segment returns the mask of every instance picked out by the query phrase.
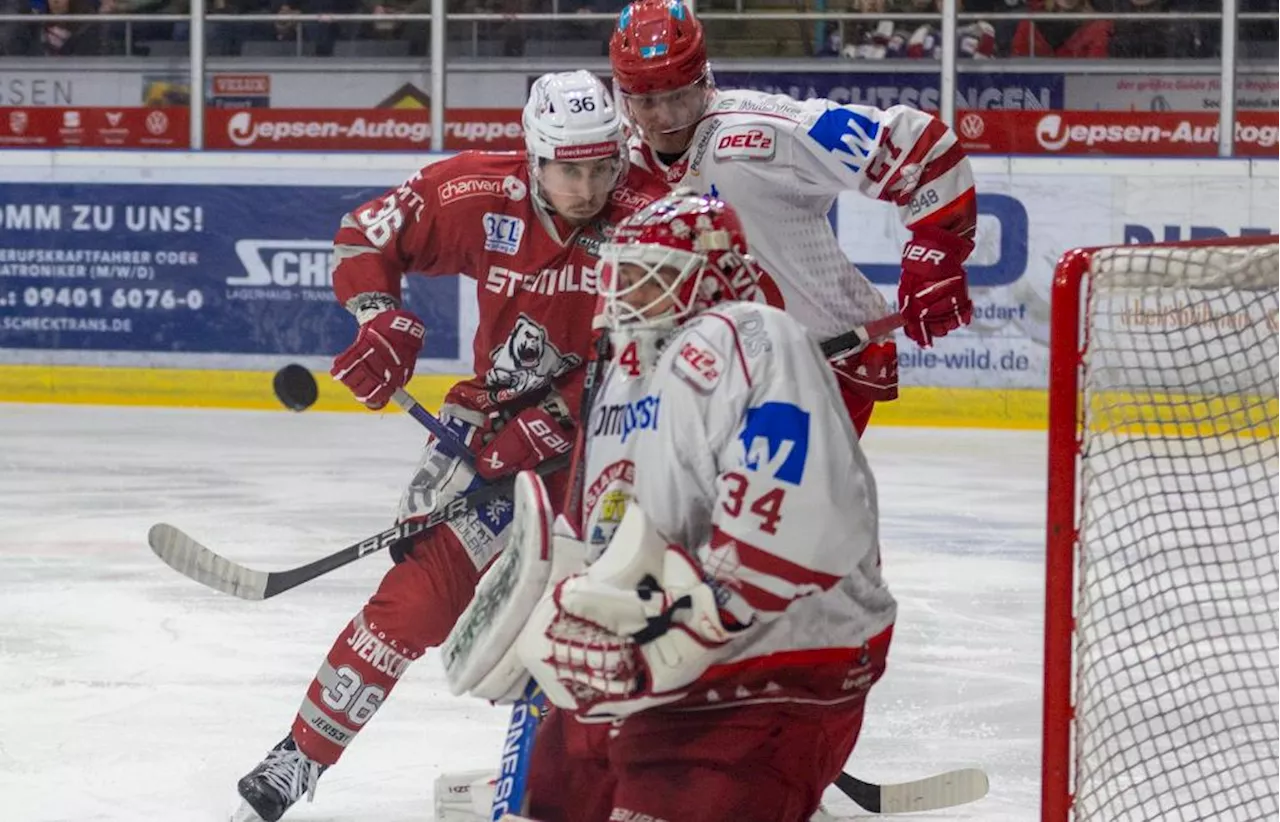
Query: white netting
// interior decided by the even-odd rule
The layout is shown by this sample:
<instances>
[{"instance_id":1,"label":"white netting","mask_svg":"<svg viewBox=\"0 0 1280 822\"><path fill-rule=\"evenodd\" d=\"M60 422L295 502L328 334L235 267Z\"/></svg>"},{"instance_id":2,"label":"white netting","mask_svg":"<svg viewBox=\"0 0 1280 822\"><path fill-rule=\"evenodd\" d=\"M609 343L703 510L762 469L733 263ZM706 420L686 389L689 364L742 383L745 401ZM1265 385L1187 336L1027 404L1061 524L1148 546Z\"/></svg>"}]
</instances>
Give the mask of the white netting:
<instances>
[{"instance_id":1,"label":"white netting","mask_svg":"<svg viewBox=\"0 0 1280 822\"><path fill-rule=\"evenodd\" d=\"M1093 255L1087 280L1084 313L1083 419L1076 617L1074 769L1075 819L1095 822L1245 820L1275 820L1280 732L1277 720L1278 627L1277 412L1277 246L1111 248Z\"/></svg>"}]
</instances>

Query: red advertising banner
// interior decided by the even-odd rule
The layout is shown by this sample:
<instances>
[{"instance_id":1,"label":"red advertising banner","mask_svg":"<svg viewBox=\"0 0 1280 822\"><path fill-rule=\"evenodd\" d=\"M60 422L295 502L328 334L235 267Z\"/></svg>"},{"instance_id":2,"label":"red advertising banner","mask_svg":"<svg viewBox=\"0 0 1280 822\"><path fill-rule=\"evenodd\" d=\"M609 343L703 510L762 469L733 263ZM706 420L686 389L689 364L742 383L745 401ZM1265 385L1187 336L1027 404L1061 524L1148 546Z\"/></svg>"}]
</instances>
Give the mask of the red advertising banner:
<instances>
[{"instance_id":1,"label":"red advertising banner","mask_svg":"<svg viewBox=\"0 0 1280 822\"><path fill-rule=\"evenodd\" d=\"M1217 152L1217 115L1213 113L995 110L960 111L956 129L964 148L972 154L1001 154L1213 157ZM320 109L207 108L205 147L218 150L427 151L431 143L429 113L424 109ZM67 107L0 107L0 148L88 148L187 149L189 144L189 116L186 107ZM524 146L519 109L451 109L447 110L445 149L520 150ZM1245 110L1237 114L1235 154L1244 157L1276 157L1280 152L1280 113ZM226 76L219 91L255 98L271 91L264 75Z\"/></svg>"},{"instance_id":2,"label":"red advertising banner","mask_svg":"<svg viewBox=\"0 0 1280 822\"><path fill-rule=\"evenodd\" d=\"M184 149L189 146L189 117L187 108L93 107L0 107L0 148L99 148Z\"/></svg>"},{"instance_id":3,"label":"red advertising banner","mask_svg":"<svg viewBox=\"0 0 1280 822\"><path fill-rule=\"evenodd\" d=\"M431 148L430 114L425 109L210 109L206 111L206 148L220 150L425 151ZM524 146L520 109L450 109L446 111L445 150L520 150Z\"/></svg>"},{"instance_id":4,"label":"red advertising banner","mask_svg":"<svg viewBox=\"0 0 1280 822\"><path fill-rule=\"evenodd\" d=\"M1061 155L1094 154L1116 156L1217 156L1218 116L1215 112L1176 113L1165 112L984 110L960 111L955 129L964 148L971 153ZM1237 113L1234 155L1248 157L1277 157L1280 116L1277 112L1246 111Z\"/></svg>"}]
</instances>

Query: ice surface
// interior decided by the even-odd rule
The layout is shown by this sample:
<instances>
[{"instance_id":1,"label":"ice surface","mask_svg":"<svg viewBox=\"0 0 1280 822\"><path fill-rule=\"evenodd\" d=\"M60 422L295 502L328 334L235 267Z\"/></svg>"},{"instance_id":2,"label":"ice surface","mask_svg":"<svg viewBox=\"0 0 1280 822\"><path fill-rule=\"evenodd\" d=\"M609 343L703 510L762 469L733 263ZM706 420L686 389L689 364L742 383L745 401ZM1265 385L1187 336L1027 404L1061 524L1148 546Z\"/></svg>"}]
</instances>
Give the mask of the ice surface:
<instances>
[{"instance_id":1,"label":"ice surface","mask_svg":"<svg viewBox=\"0 0 1280 822\"><path fill-rule=\"evenodd\" d=\"M166 520L240 562L268 570L300 564L386 527L423 439L419 427L405 416L0 405L0 821L21 822L113 820L224 821L234 803L234 782L286 733L303 692L336 634L373 590L389 559L376 555L269 601L248 603L209 591L166 568L145 546L150 524ZM1036 819L1038 812L1045 438L1039 433L875 428L865 441L880 484L886 575L901 605L887 676L873 690L861 741L847 769L866 781L900 781L976 764L990 773L991 794L972 806L908 818L994 822ZM439 772L497 765L507 711L448 694L438 663L430 656L415 665L339 764L322 777L314 804L296 806L286 820L425 822L431 819L431 785ZM840 818L871 818L832 789L827 805Z\"/></svg>"}]
</instances>

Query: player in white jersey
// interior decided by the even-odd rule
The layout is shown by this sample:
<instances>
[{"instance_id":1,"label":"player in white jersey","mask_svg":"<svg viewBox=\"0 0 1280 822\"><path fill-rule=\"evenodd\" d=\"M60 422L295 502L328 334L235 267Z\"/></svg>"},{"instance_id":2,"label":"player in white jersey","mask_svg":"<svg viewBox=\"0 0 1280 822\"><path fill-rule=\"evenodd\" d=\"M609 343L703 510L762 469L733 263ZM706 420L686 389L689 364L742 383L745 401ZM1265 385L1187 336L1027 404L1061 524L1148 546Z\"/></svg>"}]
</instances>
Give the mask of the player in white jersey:
<instances>
[{"instance_id":1,"label":"player in white jersey","mask_svg":"<svg viewBox=\"0 0 1280 822\"><path fill-rule=\"evenodd\" d=\"M637 0L623 9L609 46L616 93L633 130L631 161L676 184L722 197L736 207L752 242L752 253L773 278L762 285L772 304L782 306L822 340L890 314L893 309L840 248L827 216L838 193L852 191L895 204L912 237L904 248L898 300L907 336L922 347L971 320L972 309L963 263L972 250L977 215L972 169L953 131L932 115L900 105L884 110L817 99L803 101L749 90L717 90L710 70L702 26L680 0ZM866 425L873 401L893 399L897 393L896 351L891 341L837 365L837 377L858 431Z\"/></svg>"},{"instance_id":2,"label":"player in white jersey","mask_svg":"<svg viewBox=\"0 0 1280 822\"><path fill-rule=\"evenodd\" d=\"M531 610L495 619L492 602L462 618L517 625L514 651L522 665L477 670L463 689L490 699L517 692L527 668L556 706L537 736L530 774L528 814L543 822L661 819L689 822L802 822L809 819L855 746L868 690L883 672L897 605L880 577L876 488L828 363L805 328L781 310L740 299L754 295L760 274L733 209L717 198L677 191L623 221L602 249L601 290L614 353L588 420L581 530L553 515L546 492L518 494L513 530L521 544L508 554L532 568L545 555L598 557L585 569L527 600L510 567L493 569L491 581L507 602L537 601ZM467 629L469 646L449 640L461 654L475 654L477 630ZM485 653L510 665L509 639Z\"/></svg>"}]
</instances>

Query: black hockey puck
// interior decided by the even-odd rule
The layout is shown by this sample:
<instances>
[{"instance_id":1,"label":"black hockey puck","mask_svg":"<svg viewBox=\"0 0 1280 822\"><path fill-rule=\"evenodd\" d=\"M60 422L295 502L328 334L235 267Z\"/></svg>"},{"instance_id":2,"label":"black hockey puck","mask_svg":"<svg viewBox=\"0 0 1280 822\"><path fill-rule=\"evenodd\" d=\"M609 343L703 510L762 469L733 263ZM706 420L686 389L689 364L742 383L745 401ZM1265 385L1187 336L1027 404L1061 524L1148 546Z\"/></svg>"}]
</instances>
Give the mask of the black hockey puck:
<instances>
[{"instance_id":1,"label":"black hockey puck","mask_svg":"<svg viewBox=\"0 0 1280 822\"><path fill-rule=\"evenodd\" d=\"M300 412L312 406L318 398L318 388L315 378L308 369L295 363L281 368L275 375L273 382L274 391L281 404L294 411Z\"/></svg>"}]
</instances>

